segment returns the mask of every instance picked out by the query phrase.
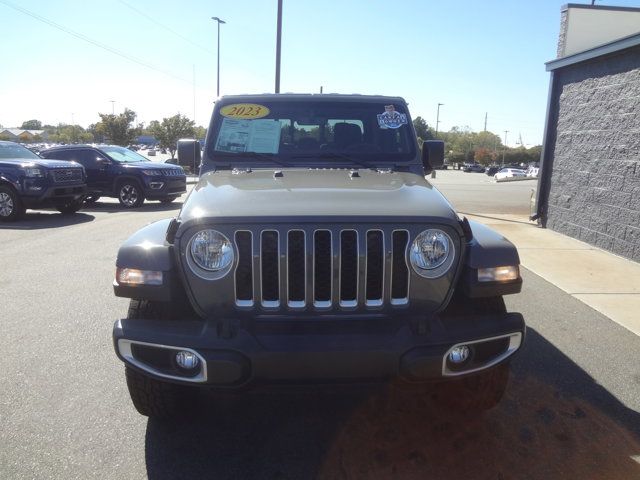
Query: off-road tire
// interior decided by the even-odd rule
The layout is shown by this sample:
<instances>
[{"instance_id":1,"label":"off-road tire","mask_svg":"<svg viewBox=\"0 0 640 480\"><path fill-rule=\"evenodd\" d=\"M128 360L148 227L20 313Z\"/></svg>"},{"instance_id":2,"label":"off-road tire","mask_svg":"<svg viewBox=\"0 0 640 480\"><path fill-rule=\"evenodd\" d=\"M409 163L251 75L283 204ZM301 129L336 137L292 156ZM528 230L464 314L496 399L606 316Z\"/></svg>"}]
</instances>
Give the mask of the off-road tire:
<instances>
[{"instance_id":1,"label":"off-road tire","mask_svg":"<svg viewBox=\"0 0 640 480\"><path fill-rule=\"evenodd\" d=\"M0 185L0 222L11 222L17 220L25 213L25 209L19 196L13 188L5 185Z\"/></svg>"},{"instance_id":2,"label":"off-road tire","mask_svg":"<svg viewBox=\"0 0 640 480\"><path fill-rule=\"evenodd\" d=\"M139 413L146 416L161 419L170 419L187 415L193 411L193 405L197 393L196 388L185 385L180 385L154 379L129 367L125 367L126 380L132 402ZM130 300L127 318L164 321L191 315L195 315L186 301L163 302L153 302L145 300Z\"/></svg>"},{"instance_id":3,"label":"off-road tire","mask_svg":"<svg viewBox=\"0 0 640 480\"><path fill-rule=\"evenodd\" d=\"M78 200L73 200L61 205L57 205L56 208L59 212L66 215L73 214L77 212L82 208L83 204L83 200L82 199Z\"/></svg>"},{"instance_id":4,"label":"off-road tire","mask_svg":"<svg viewBox=\"0 0 640 480\"><path fill-rule=\"evenodd\" d=\"M510 368L508 363L504 363L485 371L463 378L440 383L435 388L433 398L438 406L452 412L470 416L477 416L495 407L501 401L507 388L509 380Z\"/></svg>"},{"instance_id":5,"label":"off-road tire","mask_svg":"<svg viewBox=\"0 0 640 480\"><path fill-rule=\"evenodd\" d=\"M125 367L125 373L127 385L132 402L137 411L144 416L160 419L170 419L186 415L193 409L193 393L189 387L174 384L154 379L147 376L129 367Z\"/></svg>"},{"instance_id":6,"label":"off-road tire","mask_svg":"<svg viewBox=\"0 0 640 480\"><path fill-rule=\"evenodd\" d=\"M145 199L143 190L138 182L133 180L123 180L118 184L117 191L117 196L120 203L124 208L137 208L143 205Z\"/></svg>"}]
</instances>

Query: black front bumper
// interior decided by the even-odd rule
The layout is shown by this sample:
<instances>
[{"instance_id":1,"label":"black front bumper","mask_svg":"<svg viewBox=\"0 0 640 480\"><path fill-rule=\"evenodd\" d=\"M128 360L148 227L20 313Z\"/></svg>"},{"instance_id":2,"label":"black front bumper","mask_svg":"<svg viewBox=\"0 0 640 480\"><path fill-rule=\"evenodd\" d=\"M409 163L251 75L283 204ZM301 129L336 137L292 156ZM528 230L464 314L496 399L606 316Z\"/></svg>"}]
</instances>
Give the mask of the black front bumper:
<instances>
[{"instance_id":1,"label":"black front bumper","mask_svg":"<svg viewBox=\"0 0 640 480\"><path fill-rule=\"evenodd\" d=\"M35 186L41 188L38 190L33 190L34 186L28 185L25 185L22 190L21 200L26 208L35 208L49 206L61 205L72 201L79 200L86 192L86 184L74 184L70 185L58 184L47 186Z\"/></svg>"},{"instance_id":2,"label":"black front bumper","mask_svg":"<svg viewBox=\"0 0 640 480\"><path fill-rule=\"evenodd\" d=\"M145 197L150 200L157 200L169 197L176 197L186 193L186 176L179 177L150 177L150 179L145 179L144 191Z\"/></svg>"},{"instance_id":3,"label":"black front bumper","mask_svg":"<svg viewBox=\"0 0 640 480\"><path fill-rule=\"evenodd\" d=\"M504 361L519 349L524 339L525 325L522 315L517 313L469 317L384 320L369 331L347 328L351 321L344 321L345 329L323 328L321 322L301 323L299 328L273 328L266 323L254 329L237 328L233 322L192 320L168 321L125 319L116 321L113 332L114 347L119 358L130 366L152 377L178 383L186 382L235 389L257 384L357 381L366 382L396 378L417 382L469 374ZM470 344L475 356L473 362L450 368L444 360L452 346L463 343ZM198 371L187 373L175 365L175 354L185 348L197 353L201 361ZM489 340L474 344L478 340Z\"/></svg>"}]
</instances>

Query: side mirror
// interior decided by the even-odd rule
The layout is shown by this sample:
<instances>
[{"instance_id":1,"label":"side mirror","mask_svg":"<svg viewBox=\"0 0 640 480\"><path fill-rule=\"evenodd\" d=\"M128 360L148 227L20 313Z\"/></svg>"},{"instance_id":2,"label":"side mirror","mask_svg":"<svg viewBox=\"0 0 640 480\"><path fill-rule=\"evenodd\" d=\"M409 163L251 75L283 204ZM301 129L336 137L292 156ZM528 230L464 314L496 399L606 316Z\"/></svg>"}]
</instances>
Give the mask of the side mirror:
<instances>
[{"instance_id":1,"label":"side mirror","mask_svg":"<svg viewBox=\"0 0 640 480\"><path fill-rule=\"evenodd\" d=\"M201 163L201 150L200 143L194 139L180 139L177 143L177 156L178 160L177 164L184 167L190 167L193 173L196 173Z\"/></svg>"},{"instance_id":2,"label":"side mirror","mask_svg":"<svg viewBox=\"0 0 640 480\"><path fill-rule=\"evenodd\" d=\"M444 163L444 142L440 140L426 140L422 146L422 162L425 170L425 174L429 174L434 169L442 167Z\"/></svg>"},{"instance_id":3,"label":"side mirror","mask_svg":"<svg viewBox=\"0 0 640 480\"><path fill-rule=\"evenodd\" d=\"M103 157L97 157L96 160L97 164L101 167L105 167L109 165L111 163L110 160L107 159Z\"/></svg>"}]
</instances>

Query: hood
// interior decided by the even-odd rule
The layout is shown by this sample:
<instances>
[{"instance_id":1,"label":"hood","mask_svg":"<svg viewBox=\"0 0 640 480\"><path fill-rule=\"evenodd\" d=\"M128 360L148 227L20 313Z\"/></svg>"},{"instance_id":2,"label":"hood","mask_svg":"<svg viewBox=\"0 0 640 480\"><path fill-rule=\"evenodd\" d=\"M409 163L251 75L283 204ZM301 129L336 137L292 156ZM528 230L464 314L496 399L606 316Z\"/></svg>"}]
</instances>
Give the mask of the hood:
<instances>
[{"instance_id":1,"label":"hood","mask_svg":"<svg viewBox=\"0 0 640 480\"><path fill-rule=\"evenodd\" d=\"M0 159L0 163L5 164L10 164L19 167L37 166L47 168L82 168L82 166L76 162L57 160L35 159L18 158L16 159Z\"/></svg>"},{"instance_id":2,"label":"hood","mask_svg":"<svg viewBox=\"0 0 640 480\"><path fill-rule=\"evenodd\" d=\"M226 170L208 173L202 176L184 204L179 217L184 222L206 217L244 217L323 216L371 216L373 221L378 217L437 217L446 222L457 222L457 217L452 207L440 192L421 176L403 172L385 172L370 170L359 170L354 178L346 169L283 169L281 177L276 177L273 168L248 172L239 172Z\"/></svg>"},{"instance_id":3,"label":"hood","mask_svg":"<svg viewBox=\"0 0 640 480\"><path fill-rule=\"evenodd\" d=\"M121 163L121 167L137 169L154 170L162 170L177 169L182 170L182 168L173 164L162 163L150 161L140 161L142 162L125 163Z\"/></svg>"}]
</instances>

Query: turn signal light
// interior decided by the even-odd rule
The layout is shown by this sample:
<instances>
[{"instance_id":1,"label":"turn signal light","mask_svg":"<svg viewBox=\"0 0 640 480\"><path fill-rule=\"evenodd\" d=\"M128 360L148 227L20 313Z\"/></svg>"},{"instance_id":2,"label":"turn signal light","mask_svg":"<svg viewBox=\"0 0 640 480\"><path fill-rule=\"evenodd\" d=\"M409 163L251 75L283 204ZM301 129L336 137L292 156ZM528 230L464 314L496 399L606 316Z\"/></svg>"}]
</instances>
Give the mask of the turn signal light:
<instances>
[{"instance_id":1,"label":"turn signal light","mask_svg":"<svg viewBox=\"0 0 640 480\"><path fill-rule=\"evenodd\" d=\"M116 273L116 280L118 284L139 285L163 285L163 275L162 271L151 271L126 268L117 268Z\"/></svg>"},{"instance_id":2,"label":"turn signal light","mask_svg":"<svg viewBox=\"0 0 640 480\"><path fill-rule=\"evenodd\" d=\"M478 269L478 282L504 282L517 280L519 277L519 265L513 265L511 266L504 266L489 268L482 268Z\"/></svg>"}]
</instances>

